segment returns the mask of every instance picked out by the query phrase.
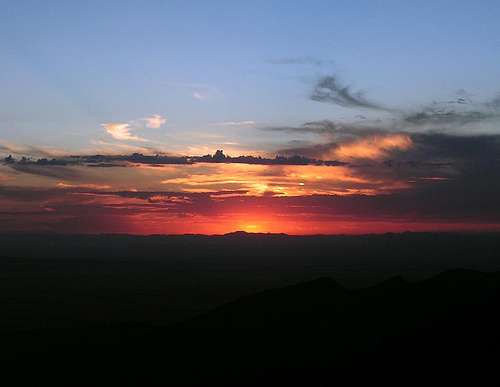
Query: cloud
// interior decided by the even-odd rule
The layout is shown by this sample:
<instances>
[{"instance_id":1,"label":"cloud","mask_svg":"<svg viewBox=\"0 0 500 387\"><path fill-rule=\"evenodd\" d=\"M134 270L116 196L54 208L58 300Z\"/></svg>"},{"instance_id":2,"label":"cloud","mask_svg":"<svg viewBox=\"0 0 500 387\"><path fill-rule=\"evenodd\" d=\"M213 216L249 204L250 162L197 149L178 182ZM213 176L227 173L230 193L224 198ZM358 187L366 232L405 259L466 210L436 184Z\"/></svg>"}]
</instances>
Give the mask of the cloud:
<instances>
[{"instance_id":1,"label":"cloud","mask_svg":"<svg viewBox=\"0 0 500 387\"><path fill-rule=\"evenodd\" d=\"M496 224L497 230L500 219L500 206L497 200L480 201L470 192L463 196L450 196L450 191L456 188L451 180L437 182L427 181L417 190L398 191L381 195L350 194L344 195L326 195L320 194L293 196L264 195L260 196L245 195L237 191L214 191L201 193L152 191L132 192L106 192L98 191L80 192L68 190L34 190L0 187L0 198L2 205L9 204L9 210L0 212L3 221L0 225L0 231L22 230L31 232L45 230L67 233L93 233L117 232L140 233L177 233L190 232L217 233L221 230L232 229L243 220L255 218L260 222L270 219L282 231L293 232L292 226L300 226L304 233L322 232L327 233L339 232L343 221L359 232L403 231L409 229L427 230L431 227L442 231L452 228L458 230L468 225L473 229ZM370 229L370 221L375 223Z\"/></svg>"},{"instance_id":2,"label":"cloud","mask_svg":"<svg viewBox=\"0 0 500 387\"><path fill-rule=\"evenodd\" d=\"M142 137L136 135L132 133L135 130L140 129L145 127L154 129L158 129L167 122L167 118L157 114L153 114L152 116L146 117L138 120L134 120L127 122L115 122L105 123L101 124L108 134L109 134L114 138L121 141L134 141L146 142L150 141Z\"/></svg>"},{"instance_id":3,"label":"cloud","mask_svg":"<svg viewBox=\"0 0 500 387\"><path fill-rule=\"evenodd\" d=\"M344 219L358 225L371 221L410 225L420 222L427 224L434 222L500 222L500 136L468 135L462 136L439 133L381 133L360 135L341 142L315 145L317 153L336 152L345 147L342 152L359 157L359 148L370 147L369 158L361 151L362 161L331 168L320 165L237 165L216 159L210 164L164 167L144 173L144 166L137 161L150 162L161 160L151 156L111 156L118 160L130 160L130 166L119 173L108 169L91 170L76 178L59 177L55 183L51 180L46 183L51 191L24 186L20 188L18 183L31 184L36 180L23 178L22 174L11 174L16 179L8 183L16 187L0 187L0 207L5 209L0 228L11 230L14 223L29 230L39 230L42 223L62 232L88 231L163 232L193 231L191 224L182 228L180 218L188 216L202 223L205 216L213 222L205 229L212 232L216 220L225 219L224 227L234 227L228 223L235 218L247 218L253 214L259 217L268 216L275 221L289 218L289 223L307 225L311 222L333 222L322 231L336 232L335 223ZM21 167L41 171L61 171L61 165L33 165L38 161L25 162ZM100 162L97 155L85 162ZM172 226L178 217L180 229ZM266 164L274 159L255 160ZM386 153L382 160L375 151ZM411 147L406 142L405 137L411 138ZM74 220L58 222L63 218Z\"/></svg>"},{"instance_id":4,"label":"cloud","mask_svg":"<svg viewBox=\"0 0 500 387\"><path fill-rule=\"evenodd\" d=\"M105 184L79 183L81 184L72 184L65 182L59 182L58 184L57 182L57 187L63 189L71 189L75 190L75 189L96 190L105 190L113 188L109 185Z\"/></svg>"},{"instance_id":5,"label":"cloud","mask_svg":"<svg viewBox=\"0 0 500 387\"><path fill-rule=\"evenodd\" d=\"M392 157L394 152L403 152L408 150L414 145L410 135L403 133L385 133L365 134L354 137L345 138L320 144L303 144L302 146L279 150L278 153L285 155L297 155L325 160L341 160L351 164L354 160L382 160L386 158Z\"/></svg>"},{"instance_id":6,"label":"cloud","mask_svg":"<svg viewBox=\"0 0 500 387\"><path fill-rule=\"evenodd\" d=\"M299 155L304 157L315 158L319 158L323 157L323 155L331 153L332 149L337 147L337 142L329 142L318 144L307 142L294 141L290 143L292 146L287 148L283 148L277 151L277 153L284 156L288 156Z\"/></svg>"},{"instance_id":7,"label":"cloud","mask_svg":"<svg viewBox=\"0 0 500 387\"><path fill-rule=\"evenodd\" d=\"M307 122L299 126L281 126L260 128L261 130L270 131L279 131L302 134L314 134L326 136L331 138L335 138L349 136L357 136L365 134L373 134L383 132L386 130L381 128L380 129L381 124L374 125L367 122L363 124L337 122L329 120L323 120L319 121L313 121Z\"/></svg>"},{"instance_id":8,"label":"cloud","mask_svg":"<svg viewBox=\"0 0 500 387\"><path fill-rule=\"evenodd\" d=\"M500 95L488 101L480 103L474 103L465 91L459 91L459 98L441 102L434 102L412 112L401 112L401 115L394 120L396 124L409 130L423 132L451 132L466 135L470 133L497 134L500 121Z\"/></svg>"},{"instance_id":9,"label":"cloud","mask_svg":"<svg viewBox=\"0 0 500 387\"><path fill-rule=\"evenodd\" d=\"M3 173L0 170L0 183L5 182L12 179L12 177L8 175Z\"/></svg>"},{"instance_id":10,"label":"cloud","mask_svg":"<svg viewBox=\"0 0 500 387\"><path fill-rule=\"evenodd\" d=\"M466 109L458 110L451 105L456 103L456 101L450 101L443 103L435 102L425 107L421 110L415 113L405 114L404 121L417 126L425 126L442 127L452 125L457 125L462 126L487 120L500 118L498 113L476 109ZM465 105L469 103L462 103Z\"/></svg>"},{"instance_id":11,"label":"cloud","mask_svg":"<svg viewBox=\"0 0 500 387\"><path fill-rule=\"evenodd\" d=\"M449 131L461 131L468 126L486 133L496 133L496 125L500 119L500 93L489 101L482 103L474 103L467 91L460 89L452 99L440 102L433 102L421 108L409 111L387 107L371 101L366 98L361 91L353 92L350 87L342 84L335 75L328 75L320 78L316 83L310 98L315 101L329 103L344 107L375 110L392 113L393 117L392 127L399 127L399 130L420 130L418 129ZM327 125L317 125L316 121L313 125L305 125L294 130L306 132L309 128L311 132L331 132L336 131L331 122ZM490 125L478 127L483 123Z\"/></svg>"},{"instance_id":12,"label":"cloud","mask_svg":"<svg viewBox=\"0 0 500 387\"><path fill-rule=\"evenodd\" d=\"M146 127L150 128L157 129L164 125L167 121L166 117L164 117L158 114L155 114L149 117L145 117L144 120L146 123Z\"/></svg>"},{"instance_id":13,"label":"cloud","mask_svg":"<svg viewBox=\"0 0 500 387\"><path fill-rule=\"evenodd\" d=\"M129 141L139 141L143 142L148 141L145 139L132 134L131 131L132 129L128 123L105 123L101 125L105 128L107 133L111 135L114 138L118 140Z\"/></svg>"},{"instance_id":14,"label":"cloud","mask_svg":"<svg viewBox=\"0 0 500 387\"><path fill-rule=\"evenodd\" d=\"M192 97L197 100L202 101L208 99L208 96L204 94L200 91L195 91L194 93L193 91Z\"/></svg>"},{"instance_id":15,"label":"cloud","mask_svg":"<svg viewBox=\"0 0 500 387\"><path fill-rule=\"evenodd\" d=\"M83 150L77 153L77 154L81 155L98 154L114 155L121 154L142 153L146 153L157 154L162 151L154 147L146 146L140 146L123 143L110 142L99 140L91 140L92 147Z\"/></svg>"},{"instance_id":16,"label":"cloud","mask_svg":"<svg viewBox=\"0 0 500 387\"><path fill-rule=\"evenodd\" d=\"M252 126L256 125L256 121L250 120L244 120L242 121L225 121L212 124L212 125L223 126Z\"/></svg>"},{"instance_id":17,"label":"cloud","mask_svg":"<svg viewBox=\"0 0 500 387\"><path fill-rule=\"evenodd\" d=\"M259 156L246 155L234 156L225 155L222 150L218 150L214 155L209 154L202 156L173 156L161 154L147 155L136 153L129 155L74 155L50 159L36 159L24 158L19 160L12 157L7 157L0 161L12 168L31 170L42 167L46 168L78 165L93 166L119 166L125 163L151 165L155 166L168 165L188 165L204 163L209 164L238 164L261 165L312 165L335 166L344 165L345 163L335 160L322 160L293 155L287 157L279 155L273 158L267 158Z\"/></svg>"},{"instance_id":18,"label":"cloud","mask_svg":"<svg viewBox=\"0 0 500 387\"><path fill-rule=\"evenodd\" d=\"M387 134L383 135L377 135L367 136L350 142L338 144L333 150L325 155L328 156L333 156L341 160L360 159L380 160L389 157L393 151L405 151L409 149L413 146L413 142L410 136L406 134Z\"/></svg>"},{"instance_id":19,"label":"cloud","mask_svg":"<svg viewBox=\"0 0 500 387\"><path fill-rule=\"evenodd\" d=\"M386 117L382 120L370 120L363 116L355 116L362 120L345 122L326 120L310 121L298 126L266 127L260 128L261 130L280 131L302 134L315 134L334 138L391 132L410 132L415 133L434 132L442 132L466 135L472 132L478 134L497 134L500 121L500 95L488 101L481 103L474 103L463 90L458 98L442 102L433 102L420 108L409 110L386 108L379 105L371 105L376 106L381 110L392 113L392 117ZM366 107L366 103L372 103L359 98L355 101L357 97L344 88L344 93L331 96L325 94L324 98L340 105Z\"/></svg>"},{"instance_id":20,"label":"cloud","mask_svg":"<svg viewBox=\"0 0 500 387\"><path fill-rule=\"evenodd\" d=\"M0 140L0 153L3 153L17 155L27 155L41 157L45 157L62 156L68 153L67 151L59 148L42 146L22 145L16 144L9 141L4 140Z\"/></svg>"},{"instance_id":21,"label":"cloud","mask_svg":"<svg viewBox=\"0 0 500 387\"><path fill-rule=\"evenodd\" d=\"M498 93L495 97L486 103L485 105L490 108L496 110L500 109L500 93Z\"/></svg>"},{"instance_id":22,"label":"cloud","mask_svg":"<svg viewBox=\"0 0 500 387\"><path fill-rule=\"evenodd\" d=\"M331 60L325 60L313 57L314 56L299 56L295 57L286 57L277 59L273 59L267 62L271 64L280 65L310 65L320 67L326 65L332 65L335 63Z\"/></svg>"},{"instance_id":23,"label":"cloud","mask_svg":"<svg viewBox=\"0 0 500 387\"><path fill-rule=\"evenodd\" d=\"M430 130L458 130L462 127L489 121L492 124L496 124L500 119L500 93L488 102L474 104L468 92L462 89L458 90L455 97L447 101L435 102L413 111L407 111L400 109L390 108L366 99L361 91L353 92L350 87L342 85L335 74L321 77L316 83L310 98L315 101L329 103L344 107L377 110L394 114L393 125L406 129L424 128ZM330 132L334 129L330 123L328 128L314 125L310 129L317 132L321 130ZM494 128L483 128L484 132L495 132ZM302 129L307 129L308 125L304 125Z\"/></svg>"},{"instance_id":24,"label":"cloud","mask_svg":"<svg viewBox=\"0 0 500 387\"><path fill-rule=\"evenodd\" d=\"M28 174L52 178L71 180L77 179L81 176L80 172L70 167L58 165L43 165L31 163L24 163L14 163L8 164L9 167L18 172Z\"/></svg>"},{"instance_id":25,"label":"cloud","mask_svg":"<svg viewBox=\"0 0 500 387\"><path fill-rule=\"evenodd\" d=\"M311 95L311 99L315 101L335 104L344 107L369 109L385 111L393 111L389 109L378 104L367 100L361 91L353 92L351 91L350 86L345 86L341 84L335 75L328 75L319 79L315 86Z\"/></svg>"}]
</instances>

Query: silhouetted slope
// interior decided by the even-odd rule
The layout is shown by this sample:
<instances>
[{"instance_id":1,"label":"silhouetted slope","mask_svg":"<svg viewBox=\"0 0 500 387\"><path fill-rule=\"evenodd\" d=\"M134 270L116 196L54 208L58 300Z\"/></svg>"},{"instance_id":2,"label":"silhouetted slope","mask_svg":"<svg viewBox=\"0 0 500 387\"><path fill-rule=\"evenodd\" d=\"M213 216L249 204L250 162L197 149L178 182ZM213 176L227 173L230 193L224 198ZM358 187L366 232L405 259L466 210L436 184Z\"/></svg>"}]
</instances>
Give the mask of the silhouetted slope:
<instances>
[{"instance_id":1,"label":"silhouetted slope","mask_svg":"<svg viewBox=\"0 0 500 387\"><path fill-rule=\"evenodd\" d=\"M332 346L331 353L338 353L344 355L346 350L355 351L377 350L377 344L398 336L418 333L419 330L431 328L449 320L453 325L462 324L460 320L451 322L455 318L469 318L468 313L479 309L491 307L494 315L500 286L500 274L483 273L472 271L458 270L444 273L425 281L410 284L399 278L391 279L373 287L357 290L346 290L331 279L325 278L280 289L267 291L251 296L245 297L182 325L183 329L199 332L210 330L222 331L221 335L231 335L233 331L245 331L247 336L264 334L277 339L292 339L295 346L298 342L308 347L314 337Z\"/></svg>"},{"instance_id":2,"label":"silhouetted slope","mask_svg":"<svg viewBox=\"0 0 500 387\"><path fill-rule=\"evenodd\" d=\"M304 282L320 277L332 277L349 288L365 287L395 275L403 275L408 281L415 281L457 267L486 271L500 271L498 255L500 234L464 234L414 233L356 236L294 236L239 233L235 235L211 237L205 236L49 235L0 235L0 304L2 308L0 319L0 332L10 330L48 328L70 328L74 323L105 324L145 324L164 325L185 320L210 310L244 295L252 294L267 288L279 288L298 282Z\"/></svg>"},{"instance_id":3,"label":"silhouetted slope","mask_svg":"<svg viewBox=\"0 0 500 387\"><path fill-rule=\"evenodd\" d=\"M19 365L43 365L42 369L55 364L75 373L84 365L86 370L81 380L86 380L97 370L104 371L108 378L127 381L140 380L143 385L155 380L171 385L184 383L206 385L211 381L233 385L250 385L270 383L274 385L334 385L340 376L363 378L387 377L406 372L430 375L431 370L438 371L449 379L460 379L466 371L479 377L491 370L500 354L499 315L500 273L485 273L467 270L453 270L416 283L407 282L400 278L393 278L371 287L355 290L346 289L332 279L323 278L278 289L268 290L244 297L188 321L167 328L139 326L81 327L71 331L38 332L25 337L9 335L6 340L10 360L17 359ZM28 356L23 352L31 346L39 352Z\"/></svg>"}]
</instances>

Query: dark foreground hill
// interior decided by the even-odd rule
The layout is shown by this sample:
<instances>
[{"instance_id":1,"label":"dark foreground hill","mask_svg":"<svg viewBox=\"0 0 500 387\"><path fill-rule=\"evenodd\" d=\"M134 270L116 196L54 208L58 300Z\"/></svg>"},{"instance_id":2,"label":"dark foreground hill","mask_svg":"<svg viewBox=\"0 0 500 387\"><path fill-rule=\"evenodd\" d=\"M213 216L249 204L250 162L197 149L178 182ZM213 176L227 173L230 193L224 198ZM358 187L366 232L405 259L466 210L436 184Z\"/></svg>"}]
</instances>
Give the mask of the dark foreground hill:
<instances>
[{"instance_id":1,"label":"dark foreground hill","mask_svg":"<svg viewBox=\"0 0 500 387\"><path fill-rule=\"evenodd\" d=\"M419 281L441 272L459 267L486 272L500 271L500 234L490 233L479 234L413 233L355 236L297 236L235 233L224 236L181 235L177 236L77 235L0 235L0 331L26 329L70 327L77 323L116 325L125 324L166 325L199 315L240 297L271 288L278 288L323 277L331 277L347 288L367 287L399 274L409 281Z\"/></svg>"},{"instance_id":2,"label":"dark foreground hill","mask_svg":"<svg viewBox=\"0 0 500 387\"><path fill-rule=\"evenodd\" d=\"M288 385L321 386L344 384L345 377L351 384L362 379L372 384L395 382L404 386L417 378L429 383L439 376L448 383L473 377L477 386L481 378L495 374L500 353L500 273L487 273L470 270L452 270L419 282L407 282L398 276L367 288L349 290L330 278L322 278L277 289L268 290L240 298L192 319L166 327L143 325L86 326L75 324L72 329L44 330L5 334L2 340L3 369L17 372L18 380L29 378L62 382L66 384L107 385L113 384L158 385L196 384L201 385Z\"/></svg>"}]
</instances>

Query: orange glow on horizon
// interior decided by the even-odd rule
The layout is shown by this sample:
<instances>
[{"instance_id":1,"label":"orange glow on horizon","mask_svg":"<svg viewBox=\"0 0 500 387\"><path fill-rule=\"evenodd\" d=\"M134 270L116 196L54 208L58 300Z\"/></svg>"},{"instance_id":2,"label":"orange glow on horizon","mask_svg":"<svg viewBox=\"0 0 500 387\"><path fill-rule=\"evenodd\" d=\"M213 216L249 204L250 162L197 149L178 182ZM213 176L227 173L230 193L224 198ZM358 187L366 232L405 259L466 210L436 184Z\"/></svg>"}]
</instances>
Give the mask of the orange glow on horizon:
<instances>
[{"instance_id":1,"label":"orange glow on horizon","mask_svg":"<svg viewBox=\"0 0 500 387\"><path fill-rule=\"evenodd\" d=\"M249 233L283 233L291 235L334 235L343 234L347 235L410 232L450 232L455 231L459 232L474 231L500 231L500 224L496 223L437 221L392 220L352 219L316 219L305 215L281 215L277 214L271 215L239 214L231 216L219 216L215 218L210 218L199 216L194 216L188 219L151 220L148 224L129 218L127 224L131 227L129 233L146 235L151 234L191 234L220 235L238 231L243 231Z\"/></svg>"},{"instance_id":2,"label":"orange glow on horizon","mask_svg":"<svg viewBox=\"0 0 500 387\"><path fill-rule=\"evenodd\" d=\"M128 165L119 167L91 168L80 165L56 166L29 166L27 174L3 168L0 179L7 179L12 188L7 188L0 204L6 211L3 219L4 230L38 232L160 234L223 234L238 231L253 233L285 233L295 235L326 234L356 234L413 231L461 231L500 230L492 217L479 208L460 217L460 211L441 207L428 199L424 202L429 208L420 205L410 193L414 188L443 183L453 177L448 170L425 171L425 176L412 169L410 174L394 173L378 161L364 160L359 164L370 168L342 165L337 166L201 163L190 165ZM390 150L403 150L413 146L410 137L400 134L368 136L333 149L347 156L376 159ZM23 196L18 192L29 192Z\"/></svg>"}]
</instances>

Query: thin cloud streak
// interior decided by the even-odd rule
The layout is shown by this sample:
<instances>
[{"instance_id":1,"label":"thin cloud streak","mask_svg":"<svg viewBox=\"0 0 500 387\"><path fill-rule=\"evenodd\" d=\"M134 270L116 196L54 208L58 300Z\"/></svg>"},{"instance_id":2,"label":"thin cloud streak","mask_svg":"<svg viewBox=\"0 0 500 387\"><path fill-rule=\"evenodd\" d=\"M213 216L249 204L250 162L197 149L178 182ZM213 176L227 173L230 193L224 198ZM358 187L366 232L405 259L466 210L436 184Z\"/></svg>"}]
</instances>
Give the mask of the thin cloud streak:
<instances>
[{"instance_id":1,"label":"thin cloud streak","mask_svg":"<svg viewBox=\"0 0 500 387\"><path fill-rule=\"evenodd\" d=\"M459 129L467 125L478 124L484 122L489 122L494 125L500 121L500 94L498 94L489 101L474 104L465 90L459 90L456 98L442 102L433 102L421 108L417 108L412 111L390 107L368 100L361 91L352 91L350 86L343 85L335 74L323 76L315 83L310 99L314 101L332 104L347 108L367 109L389 113L393 115L393 126L407 129L448 130Z\"/></svg>"},{"instance_id":2,"label":"thin cloud streak","mask_svg":"<svg viewBox=\"0 0 500 387\"><path fill-rule=\"evenodd\" d=\"M335 64L333 60L326 60L318 58L311 56L299 56L295 57L287 57L269 60L268 63L276 65L309 65L318 67L327 66L331 66Z\"/></svg>"},{"instance_id":3,"label":"thin cloud streak","mask_svg":"<svg viewBox=\"0 0 500 387\"><path fill-rule=\"evenodd\" d=\"M320 78L314 87L311 97L313 101L330 103L349 108L358 108L392 112L392 110L381 105L370 101L366 99L361 91L353 92L350 86L346 86L342 84L335 75L329 75Z\"/></svg>"},{"instance_id":4,"label":"thin cloud streak","mask_svg":"<svg viewBox=\"0 0 500 387\"><path fill-rule=\"evenodd\" d=\"M244 126L254 126L258 123L256 121L250 120L245 120L241 121L225 121L211 124L211 125L218 126L237 126L235 127Z\"/></svg>"}]
</instances>

